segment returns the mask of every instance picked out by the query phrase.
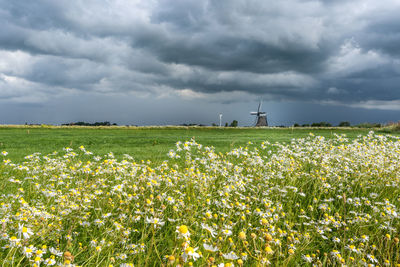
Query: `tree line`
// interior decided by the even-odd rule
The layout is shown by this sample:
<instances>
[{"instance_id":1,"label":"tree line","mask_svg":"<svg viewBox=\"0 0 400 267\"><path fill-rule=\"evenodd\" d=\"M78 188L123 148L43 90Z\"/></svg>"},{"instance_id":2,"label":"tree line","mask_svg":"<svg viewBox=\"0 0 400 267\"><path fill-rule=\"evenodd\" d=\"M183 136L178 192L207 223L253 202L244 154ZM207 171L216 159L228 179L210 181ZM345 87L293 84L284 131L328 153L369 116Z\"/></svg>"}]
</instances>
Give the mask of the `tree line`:
<instances>
[{"instance_id":1,"label":"tree line","mask_svg":"<svg viewBox=\"0 0 400 267\"><path fill-rule=\"evenodd\" d=\"M378 123L363 123L352 126L350 122L346 121L342 121L336 126L339 127L349 127L368 128L378 128L382 127L382 124ZM313 122L315 123L307 124L301 124L295 123L294 122L293 127L333 127L333 125L331 123L327 122Z\"/></svg>"},{"instance_id":2,"label":"tree line","mask_svg":"<svg viewBox=\"0 0 400 267\"><path fill-rule=\"evenodd\" d=\"M115 126L118 124L114 123L110 123L109 121L101 122L90 123L81 121L77 122L74 122L62 124L62 126Z\"/></svg>"}]
</instances>

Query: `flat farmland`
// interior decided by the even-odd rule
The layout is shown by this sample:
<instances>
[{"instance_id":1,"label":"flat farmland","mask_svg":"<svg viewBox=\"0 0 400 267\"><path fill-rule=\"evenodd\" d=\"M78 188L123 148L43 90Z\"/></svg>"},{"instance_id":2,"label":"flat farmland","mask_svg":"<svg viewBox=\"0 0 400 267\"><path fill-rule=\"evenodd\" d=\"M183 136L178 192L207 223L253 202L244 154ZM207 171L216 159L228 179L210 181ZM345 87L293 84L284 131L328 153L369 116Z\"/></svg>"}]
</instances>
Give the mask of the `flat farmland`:
<instances>
[{"instance_id":1,"label":"flat farmland","mask_svg":"<svg viewBox=\"0 0 400 267\"><path fill-rule=\"evenodd\" d=\"M167 159L167 152L174 147L176 142L189 140L194 137L196 142L209 146L214 146L217 152L226 152L234 147L246 145L250 141L258 144L263 141L276 142L290 142L291 139L305 137L311 133L329 138L337 134L345 134L348 138L353 139L360 135L366 135L371 129L351 129L331 128L327 129L309 128L236 128L200 127L39 127L21 126L17 127L0 127L0 149L9 152L8 156L11 160L22 161L26 155L38 152L44 155L61 150L66 147L77 148L82 145L97 155L103 155L112 151L118 159L125 154L132 155L136 161L147 160L157 163Z\"/></svg>"}]
</instances>

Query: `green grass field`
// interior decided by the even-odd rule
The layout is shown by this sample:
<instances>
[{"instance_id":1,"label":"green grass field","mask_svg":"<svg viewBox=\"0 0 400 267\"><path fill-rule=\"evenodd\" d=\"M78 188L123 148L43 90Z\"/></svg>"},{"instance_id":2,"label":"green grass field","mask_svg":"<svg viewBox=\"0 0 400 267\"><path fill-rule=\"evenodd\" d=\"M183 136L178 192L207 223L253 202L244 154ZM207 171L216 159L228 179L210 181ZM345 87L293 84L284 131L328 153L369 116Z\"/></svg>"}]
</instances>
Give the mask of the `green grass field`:
<instances>
[{"instance_id":1,"label":"green grass field","mask_svg":"<svg viewBox=\"0 0 400 267\"><path fill-rule=\"evenodd\" d=\"M252 266L400 266L400 137L361 129L328 129L172 128L67 128L66 127L0 127L0 261L3 266L64 266L120 266L211 266L215 267Z\"/></svg>"},{"instance_id":2,"label":"green grass field","mask_svg":"<svg viewBox=\"0 0 400 267\"><path fill-rule=\"evenodd\" d=\"M5 150L9 152L8 158L14 161L22 161L26 155L38 152L46 154L61 150L65 147L77 148L82 145L96 154L102 155L112 151L118 159L124 154L128 154L134 157L136 161L149 160L155 164L167 159L167 152L174 147L177 141L186 141L194 137L197 142L209 146L214 146L217 152L225 152L235 147L244 145L249 141L257 143L267 140L272 143L277 142L287 142L294 138L306 137L310 132L328 138L332 137L334 133L339 134L346 134L348 138L353 139L359 135L366 135L371 129L346 129L334 128L330 129L304 128L300 129L296 128L269 128L265 129L259 128L243 128L179 127L106 127L102 128L90 127L32 127L27 126L13 127L2 126L0 130L0 150Z\"/></svg>"}]
</instances>

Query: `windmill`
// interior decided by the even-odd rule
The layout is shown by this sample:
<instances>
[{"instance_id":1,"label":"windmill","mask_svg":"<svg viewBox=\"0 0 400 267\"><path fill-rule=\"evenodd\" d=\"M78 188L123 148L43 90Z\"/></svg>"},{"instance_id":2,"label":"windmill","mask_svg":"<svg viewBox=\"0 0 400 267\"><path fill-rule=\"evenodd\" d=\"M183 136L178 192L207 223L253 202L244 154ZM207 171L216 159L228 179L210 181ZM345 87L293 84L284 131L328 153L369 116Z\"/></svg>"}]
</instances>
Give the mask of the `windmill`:
<instances>
[{"instance_id":1,"label":"windmill","mask_svg":"<svg viewBox=\"0 0 400 267\"><path fill-rule=\"evenodd\" d=\"M258 107L258 108L257 112L251 112L250 115L256 115L255 125L256 127L263 126L268 126L267 120L267 116L265 112L260 111L262 105L262 101L260 100Z\"/></svg>"}]
</instances>

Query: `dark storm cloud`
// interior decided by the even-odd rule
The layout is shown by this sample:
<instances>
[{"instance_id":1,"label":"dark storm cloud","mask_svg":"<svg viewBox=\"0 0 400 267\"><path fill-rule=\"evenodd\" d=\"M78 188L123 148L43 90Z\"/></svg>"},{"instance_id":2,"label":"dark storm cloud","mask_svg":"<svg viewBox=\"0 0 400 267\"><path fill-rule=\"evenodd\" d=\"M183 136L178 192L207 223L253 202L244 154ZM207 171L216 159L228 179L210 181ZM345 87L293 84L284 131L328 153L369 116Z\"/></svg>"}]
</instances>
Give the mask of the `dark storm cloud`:
<instances>
[{"instance_id":1,"label":"dark storm cloud","mask_svg":"<svg viewBox=\"0 0 400 267\"><path fill-rule=\"evenodd\" d=\"M301 18L299 22L303 26L311 28L309 32L301 32L305 28L297 29L298 25L294 25L291 17L286 14L274 14L274 11L283 12L284 7L275 7L271 11L264 2L246 1L201 1L194 4L189 1L163 1L152 16L153 22L163 24L167 30L160 39L142 38L139 34L134 41L134 46L146 47L152 50L162 61L199 66L216 71L232 70L247 71L258 73L272 73L291 70L306 72L316 72L322 67L322 63L329 55L329 44L323 40L314 40L314 28L321 28L319 17ZM288 32L282 35L279 31L283 30Z\"/></svg>"},{"instance_id":2,"label":"dark storm cloud","mask_svg":"<svg viewBox=\"0 0 400 267\"><path fill-rule=\"evenodd\" d=\"M215 95L225 96L222 92L240 92L269 99L309 101L323 101L351 105L356 105L370 101L391 101L400 99L399 81L400 73L400 30L399 3L393 0L375 1L313 1L291 0L280 1L242 0L223 1L219 0L199 1L175 0L151 1L52 1L48 0L28 1L0 0L0 22L2 26L0 33L0 72L2 79L2 88L16 88L12 94L10 90L0 92L0 98L12 95L12 99L46 99L59 91L66 95L69 90L104 93L141 92L156 96L162 95L173 98L180 95L214 99ZM26 92L38 96L29 98L22 98ZM228 101L243 101L239 98Z\"/></svg>"},{"instance_id":3,"label":"dark storm cloud","mask_svg":"<svg viewBox=\"0 0 400 267\"><path fill-rule=\"evenodd\" d=\"M400 24L399 9L388 12L377 19L366 28L365 32L362 33L360 37L365 45L365 47L371 49L375 49L387 54L398 57L400 56L400 30L399 26Z\"/></svg>"}]
</instances>

